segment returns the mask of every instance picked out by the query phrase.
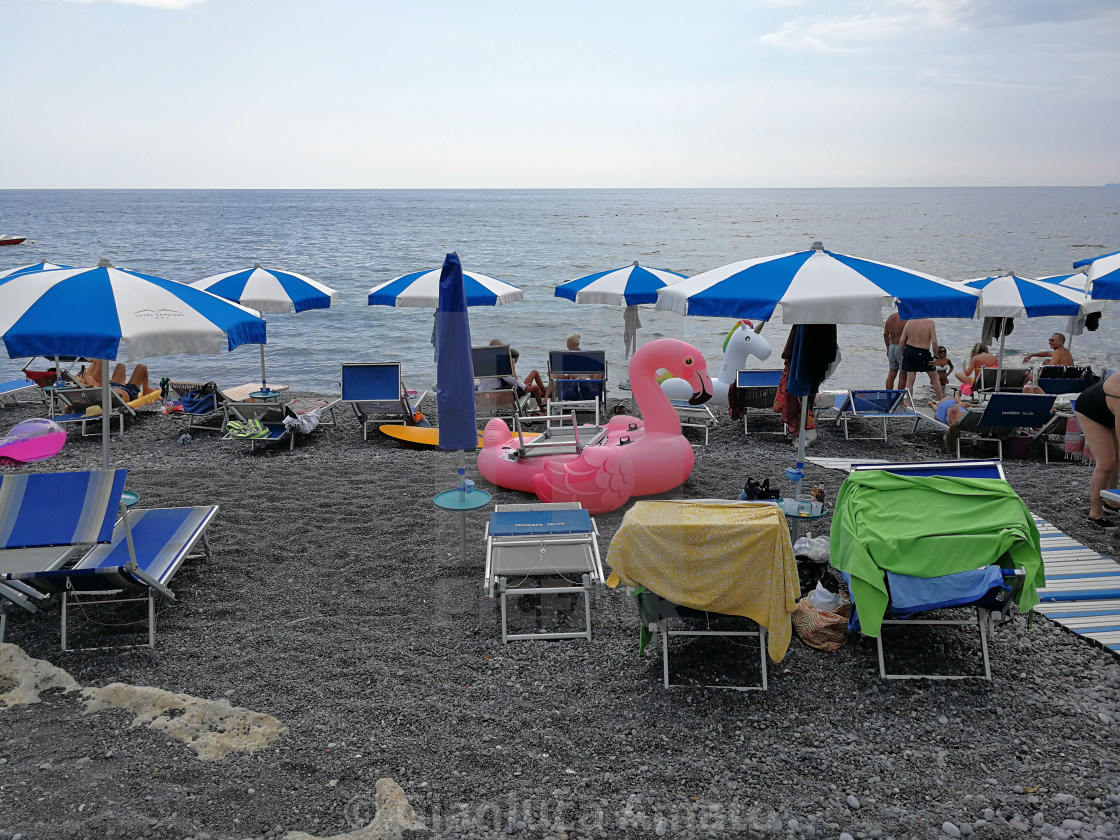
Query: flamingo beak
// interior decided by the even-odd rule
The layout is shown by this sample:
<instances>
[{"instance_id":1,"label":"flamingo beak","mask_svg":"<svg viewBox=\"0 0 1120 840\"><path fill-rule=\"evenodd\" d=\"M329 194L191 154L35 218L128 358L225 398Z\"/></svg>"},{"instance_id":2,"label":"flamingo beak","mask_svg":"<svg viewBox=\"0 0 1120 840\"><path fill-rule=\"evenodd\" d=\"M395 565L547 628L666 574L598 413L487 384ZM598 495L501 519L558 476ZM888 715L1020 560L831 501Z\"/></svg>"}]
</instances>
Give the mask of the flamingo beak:
<instances>
[{"instance_id":1,"label":"flamingo beak","mask_svg":"<svg viewBox=\"0 0 1120 840\"><path fill-rule=\"evenodd\" d=\"M696 378L699 380L698 387L694 389L694 394L689 400L689 405L699 405L711 399L714 390L711 379L705 370L695 370Z\"/></svg>"}]
</instances>

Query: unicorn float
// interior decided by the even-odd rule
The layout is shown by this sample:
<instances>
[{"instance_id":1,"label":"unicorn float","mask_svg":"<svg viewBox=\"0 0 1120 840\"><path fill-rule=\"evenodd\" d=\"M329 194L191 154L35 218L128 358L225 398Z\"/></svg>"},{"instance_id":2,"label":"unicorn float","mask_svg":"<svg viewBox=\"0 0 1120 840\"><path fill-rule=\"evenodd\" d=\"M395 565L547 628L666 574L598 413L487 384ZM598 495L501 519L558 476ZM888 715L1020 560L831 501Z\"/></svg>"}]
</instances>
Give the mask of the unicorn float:
<instances>
[{"instance_id":1,"label":"unicorn float","mask_svg":"<svg viewBox=\"0 0 1120 840\"><path fill-rule=\"evenodd\" d=\"M755 326L748 320L739 320L731 329L724 341L724 354L717 378L712 380L713 391L711 405L727 406L730 385L736 381L737 370L745 369L747 357L753 356L761 361L766 361L772 353L771 345L760 334L764 321ZM688 400L691 396L690 385L676 378L662 376L661 387L672 400Z\"/></svg>"},{"instance_id":2,"label":"unicorn float","mask_svg":"<svg viewBox=\"0 0 1120 840\"><path fill-rule=\"evenodd\" d=\"M680 421L656 377L661 368L689 385L688 402L699 405L711 398L712 386L703 355L692 344L674 339L660 339L642 346L630 360L629 371L632 393L645 420L621 414L610 419L600 442L576 453L528 455L520 448L518 439L501 418L490 419L483 432L483 447L477 461L480 474L494 485L534 493L544 502L578 502L594 515L617 510L632 497L659 494L676 488L690 476L695 460L694 449L682 433ZM597 427L584 425L577 430L590 437Z\"/></svg>"}]
</instances>

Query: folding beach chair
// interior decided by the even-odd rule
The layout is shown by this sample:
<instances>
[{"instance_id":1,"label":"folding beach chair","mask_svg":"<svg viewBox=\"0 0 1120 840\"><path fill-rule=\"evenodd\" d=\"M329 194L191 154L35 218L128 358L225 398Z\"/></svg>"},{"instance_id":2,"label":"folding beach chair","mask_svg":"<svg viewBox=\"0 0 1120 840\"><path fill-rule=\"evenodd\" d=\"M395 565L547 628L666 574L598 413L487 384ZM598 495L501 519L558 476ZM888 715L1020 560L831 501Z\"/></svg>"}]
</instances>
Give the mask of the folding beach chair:
<instances>
[{"instance_id":1,"label":"folding beach chair","mask_svg":"<svg viewBox=\"0 0 1120 840\"><path fill-rule=\"evenodd\" d=\"M510 640L591 638L591 598L601 593L605 581L598 546L598 530L590 515L577 503L536 503L526 504L496 505L486 528L486 561L483 586L488 597L500 599L503 644ZM549 598L563 594L584 595L584 630L575 632L509 633L507 597L538 596ZM564 582L558 586L524 585L531 579L558 579Z\"/></svg>"},{"instance_id":2,"label":"folding beach chair","mask_svg":"<svg viewBox=\"0 0 1120 840\"><path fill-rule=\"evenodd\" d=\"M638 601L643 649L650 633L661 636L662 681L665 689L677 684L671 680L670 661L671 638L714 636L758 638L760 675L756 685L714 684L707 686L740 690L767 690L767 657L776 662L783 659L792 635L791 618L800 589L786 518L777 504L715 500L687 501L638 501L628 510L609 548L607 561L613 571L607 585L625 584ZM738 629L742 619L750 620L752 629ZM676 622L685 622L685 628L674 628Z\"/></svg>"},{"instance_id":3,"label":"folding beach chair","mask_svg":"<svg viewBox=\"0 0 1120 840\"><path fill-rule=\"evenodd\" d=\"M1037 581L1043 573L1037 533L1031 515L1006 485L1001 465L996 461L959 461L924 463L855 465L850 478L873 471L889 472L899 476L981 479L997 480L991 496L978 491L972 496L963 495L960 487L946 487L945 501L958 507L960 516L966 518L975 505L1000 500L1006 520L1001 526L992 522L989 534L967 544L987 551L972 557L961 553L962 535L933 523L929 534L894 533L899 558L913 540L941 540L947 549L937 559L938 568L923 568L922 575L896 572L894 557L885 554L887 541L867 531L862 534L870 540L858 552L867 551L869 560L877 566L888 599L876 638L880 676L885 679L992 679L988 639L999 622L1006 620L1028 581ZM975 627L979 634L983 674L900 674L887 672L882 628L893 626L925 626L930 625ZM831 563L841 570L852 591L854 602L849 626L855 633L863 630L859 615L862 592L874 591L852 587L852 575L868 576L868 569L845 554L848 519L844 508L851 501L842 488L834 516ZM949 608L961 608L969 614L936 618L914 617ZM898 495L893 505L903 504L908 489L905 485L883 488L880 492ZM865 514L853 518L857 531L876 527ZM943 565L959 571L936 574ZM1007 535L1018 532L1023 537L1008 542ZM925 492L924 499L930 498L923 487L915 487L915 492ZM875 488L863 487L862 493L876 493ZM931 511L930 516L939 520L943 513ZM1027 561L1017 566L1013 558ZM963 533L967 527L954 529Z\"/></svg>"},{"instance_id":4,"label":"folding beach chair","mask_svg":"<svg viewBox=\"0 0 1120 840\"><path fill-rule=\"evenodd\" d=\"M1039 368L1035 383L1045 394L1078 394L1094 381L1091 368L1087 366L1044 365Z\"/></svg>"},{"instance_id":5,"label":"folding beach chair","mask_svg":"<svg viewBox=\"0 0 1120 840\"><path fill-rule=\"evenodd\" d=\"M904 389L894 390L875 389L869 390L855 389L838 398L836 425L843 424L846 440L888 440L888 421L901 419L914 421L911 433L917 430L919 421L926 418L914 408L910 392ZM882 420L882 436L851 438L849 434L849 421L855 418L861 418L867 420Z\"/></svg>"},{"instance_id":6,"label":"folding beach chair","mask_svg":"<svg viewBox=\"0 0 1120 840\"><path fill-rule=\"evenodd\" d=\"M749 423L749 415L754 411L765 411L766 415L780 419L780 415L772 411L783 371L779 370L740 370L736 372L735 395L733 399L728 398L741 414L743 422L744 434L750 434ZM778 434L783 434L784 430L779 422Z\"/></svg>"},{"instance_id":7,"label":"folding beach chair","mask_svg":"<svg viewBox=\"0 0 1120 840\"><path fill-rule=\"evenodd\" d=\"M991 368L981 368L974 387L974 393L981 395L986 395L998 392L1022 392L1031 374L1031 367L1005 367L1001 369ZM997 388L997 371L999 375Z\"/></svg>"},{"instance_id":8,"label":"folding beach chair","mask_svg":"<svg viewBox=\"0 0 1120 840\"><path fill-rule=\"evenodd\" d=\"M599 424L600 411L605 412L607 389L607 364L604 351L550 351L548 358L548 374L551 392L547 405L547 414L564 414L571 410L595 412L595 425Z\"/></svg>"},{"instance_id":9,"label":"folding beach chair","mask_svg":"<svg viewBox=\"0 0 1120 840\"><path fill-rule=\"evenodd\" d=\"M237 403L214 382L198 383L172 380L169 387L179 398L182 415L187 421L187 431L194 429L217 431L222 432L231 417L240 420L246 419L238 415L236 407Z\"/></svg>"},{"instance_id":10,"label":"folding beach chair","mask_svg":"<svg viewBox=\"0 0 1120 840\"><path fill-rule=\"evenodd\" d=\"M340 400L330 400L308 401L294 400L284 405L257 402L249 403L232 403L229 407L231 414L241 419L228 421L222 440L248 441L252 452L259 445L288 441L289 452L294 448L297 435L309 434L321 425L335 425L333 410Z\"/></svg>"},{"instance_id":11,"label":"folding beach chair","mask_svg":"<svg viewBox=\"0 0 1120 840\"><path fill-rule=\"evenodd\" d=\"M350 404L362 427L363 439L368 440L369 427L383 424L412 424L413 410L401 373L400 362L382 363L346 363L342 365L341 401Z\"/></svg>"},{"instance_id":12,"label":"folding beach chair","mask_svg":"<svg viewBox=\"0 0 1120 840\"><path fill-rule=\"evenodd\" d=\"M18 395L33 392L37 389L37 385L28 378L10 380L0 384L0 407L7 405L18 405L21 401Z\"/></svg>"},{"instance_id":13,"label":"folding beach chair","mask_svg":"<svg viewBox=\"0 0 1120 840\"><path fill-rule=\"evenodd\" d=\"M679 419L682 427L702 429L704 436L704 446L708 445L709 439L709 432L717 423L717 419L707 404L692 405L686 400L669 399L671 404Z\"/></svg>"},{"instance_id":14,"label":"folding beach chair","mask_svg":"<svg viewBox=\"0 0 1120 840\"><path fill-rule=\"evenodd\" d=\"M98 387L74 387L56 390L52 395L59 403L61 413L53 414L50 419L60 424L77 424L83 437L91 433L89 426L99 429L104 414L87 415L87 410L91 407L102 408L102 389ZM126 416L135 417L135 411L122 400L118 394L110 388L112 404L109 420L110 424L117 421L118 435L123 438Z\"/></svg>"},{"instance_id":15,"label":"folding beach chair","mask_svg":"<svg viewBox=\"0 0 1120 840\"><path fill-rule=\"evenodd\" d=\"M970 408L958 422L959 433L956 443L956 458L960 458L960 447L962 439L996 442L999 461L1003 456L1003 440L1016 432L1018 428L1036 429L1050 427L1054 421L1052 410L1056 399L1054 395L995 392L982 408Z\"/></svg>"},{"instance_id":16,"label":"folding beach chair","mask_svg":"<svg viewBox=\"0 0 1120 840\"><path fill-rule=\"evenodd\" d=\"M492 418L504 412L518 417L529 400L528 393L519 397L512 387L491 388L493 380L514 376L509 345L495 345L481 347L472 347L472 360L475 382L476 416L481 419Z\"/></svg>"}]
</instances>

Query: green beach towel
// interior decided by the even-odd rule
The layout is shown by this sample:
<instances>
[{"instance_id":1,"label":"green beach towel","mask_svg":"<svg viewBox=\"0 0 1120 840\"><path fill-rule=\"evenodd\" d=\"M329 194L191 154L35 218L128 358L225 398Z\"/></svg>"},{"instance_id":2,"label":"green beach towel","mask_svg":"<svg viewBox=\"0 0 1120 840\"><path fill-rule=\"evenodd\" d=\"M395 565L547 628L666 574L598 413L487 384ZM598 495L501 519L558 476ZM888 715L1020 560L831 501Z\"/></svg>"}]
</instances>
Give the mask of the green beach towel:
<instances>
[{"instance_id":1,"label":"green beach towel","mask_svg":"<svg viewBox=\"0 0 1120 840\"><path fill-rule=\"evenodd\" d=\"M1005 480L900 475L881 470L855 471L843 483L835 505L831 530L831 562L834 567L851 575L851 594L858 611L862 633L877 638L889 598L884 577L886 570L918 577L935 577L995 564L1005 568L1026 568L1026 581L1017 603L1024 612L1038 603L1037 588L1045 586L1039 534L1028 509Z\"/></svg>"}]
</instances>

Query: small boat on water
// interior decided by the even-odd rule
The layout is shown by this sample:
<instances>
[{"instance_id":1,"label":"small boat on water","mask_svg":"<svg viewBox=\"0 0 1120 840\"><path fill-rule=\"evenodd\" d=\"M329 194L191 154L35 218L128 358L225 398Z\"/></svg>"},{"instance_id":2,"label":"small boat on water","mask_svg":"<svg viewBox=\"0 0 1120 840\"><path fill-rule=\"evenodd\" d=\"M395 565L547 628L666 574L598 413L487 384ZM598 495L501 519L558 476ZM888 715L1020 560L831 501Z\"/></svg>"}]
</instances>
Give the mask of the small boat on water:
<instances>
[{"instance_id":1,"label":"small boat on water","mask_svg":"<svg viewBox=\"0 0 1120 840\"><path fill-rule=\"evenodd\" d=\"M27 237L23 236L9 235L0 235L0 246L11 245L17 245L26 241Z\"/></svg>"}]
</instances>

